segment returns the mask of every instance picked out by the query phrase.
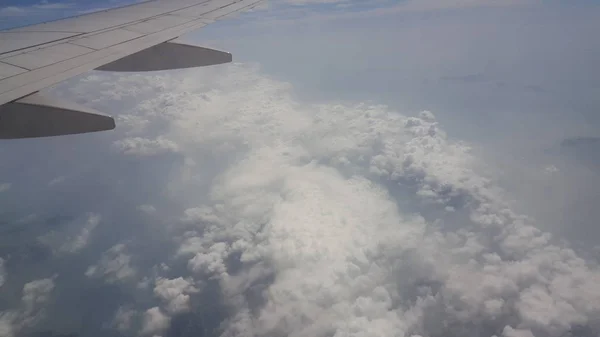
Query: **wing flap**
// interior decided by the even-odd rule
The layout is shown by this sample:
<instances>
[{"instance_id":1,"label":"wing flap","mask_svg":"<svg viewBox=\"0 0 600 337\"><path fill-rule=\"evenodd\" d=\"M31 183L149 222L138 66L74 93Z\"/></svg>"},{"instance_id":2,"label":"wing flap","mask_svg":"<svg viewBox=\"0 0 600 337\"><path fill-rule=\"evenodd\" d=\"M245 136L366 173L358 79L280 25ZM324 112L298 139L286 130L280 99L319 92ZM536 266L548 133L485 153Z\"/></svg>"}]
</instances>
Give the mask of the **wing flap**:
<instances>
[{"instance_id":1,"label":"wing flap","mask_svg":"<svg viewBox=\"0 0 600 337\"><path fill-rule=\"evenodd\" d=\"M104 65L95 70L125 72L139 72L165 70L186 68L208 66L232 62L232 55L226 52L215 50L174 40L166 42L127 56L111 63Z\"/></svg>"},{"instance_id":2,"label":"wing flap","mask_svg":"<svg viewBox=\"0 0 600 337\"><path fill-rule=\"evenodd\" d=\"M16 101L0 106L0 139L34 138L85 133L115 129L115 122L113 118L103 115L96 111L76 104L46 97L38 93L35 93Z\"/></svg>"}]
</instances>

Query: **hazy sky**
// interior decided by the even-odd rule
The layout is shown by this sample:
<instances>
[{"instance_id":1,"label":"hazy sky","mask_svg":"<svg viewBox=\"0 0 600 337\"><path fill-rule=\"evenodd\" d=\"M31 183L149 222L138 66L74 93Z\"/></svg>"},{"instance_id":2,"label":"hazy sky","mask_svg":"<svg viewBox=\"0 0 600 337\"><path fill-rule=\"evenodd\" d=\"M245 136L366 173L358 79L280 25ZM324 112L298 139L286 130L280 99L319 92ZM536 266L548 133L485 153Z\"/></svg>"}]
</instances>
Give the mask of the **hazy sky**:
<instances>
[{"instance_id":1,"label":"hazy sky","mask_svg":"<svg viewBox=\"0 0 600 337\"><path fill-rule=\"evenodd\" d=\"M179 71L138 74L89 73L50 88L47 93L112 114L118 120L115 131L75 136L1 142L0 152L0 337L9 336L481 336L597 336L600 332L600 222L600 116L600 39L600 6L592 1L437 0L373 1L329 0L274 0L259 9L188 34L185 39L234 53L234 64ZM12 1L0 8L0 26L6 28L125 3Z\"/></svg>"}]
</instances>

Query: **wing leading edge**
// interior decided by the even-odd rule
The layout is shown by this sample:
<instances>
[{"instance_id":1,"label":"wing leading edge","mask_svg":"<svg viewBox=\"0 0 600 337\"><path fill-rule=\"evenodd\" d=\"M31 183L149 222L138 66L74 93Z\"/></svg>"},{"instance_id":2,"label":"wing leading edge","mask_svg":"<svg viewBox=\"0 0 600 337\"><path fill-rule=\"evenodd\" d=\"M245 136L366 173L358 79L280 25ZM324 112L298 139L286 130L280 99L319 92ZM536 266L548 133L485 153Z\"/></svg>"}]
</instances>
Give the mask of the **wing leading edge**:
<instances>
[{"instance_id":1,"label":"wing leading edge","mask_svg":"<svg viewBox=\"0 0 600 337\"><path fill-rule=\"evenodd\" d=\"M231 54L177 41L179 36L215 21L255 6L263 0L153 0L121 8L0 32L0 139L41 137L72 134L109 130L115 127L114 119L98 112L66 102L56 101L39 94L39 90L92 69L107 71L133 71L137 72L206 66L231 62Z\"/></svg>"}]
</instances>

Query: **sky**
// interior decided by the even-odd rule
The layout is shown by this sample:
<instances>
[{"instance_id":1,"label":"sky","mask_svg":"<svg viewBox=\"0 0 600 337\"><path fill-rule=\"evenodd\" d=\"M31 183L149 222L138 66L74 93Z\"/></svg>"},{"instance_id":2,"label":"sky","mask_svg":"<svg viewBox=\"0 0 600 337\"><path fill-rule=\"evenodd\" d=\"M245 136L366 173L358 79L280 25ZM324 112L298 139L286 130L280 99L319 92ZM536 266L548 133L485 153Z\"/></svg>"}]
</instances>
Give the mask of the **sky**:
<instances>
[{"instance_id":1,"label":"sky","mask_svg":"<svg viewBox=\"0 0 600 337\"><path fill-rule=\"evenodd\" d=\"M54 138L5 141L0 145L0 329L0 336L225 336L404 336L591 337L600 335L600 211L596 208L600 199L600 68L596 67L600 54L600 5L592 1L441 0L371 1L331 0L273 0L259 8L186 35L183 39L233 53L233 64L165 72L124 74L92 71L47 89L45 93L114 115L118 125L114 131ZM0 8L0 24L4 28L42 21L126 3L13 1Z\"/></svg>"}]
</instances>

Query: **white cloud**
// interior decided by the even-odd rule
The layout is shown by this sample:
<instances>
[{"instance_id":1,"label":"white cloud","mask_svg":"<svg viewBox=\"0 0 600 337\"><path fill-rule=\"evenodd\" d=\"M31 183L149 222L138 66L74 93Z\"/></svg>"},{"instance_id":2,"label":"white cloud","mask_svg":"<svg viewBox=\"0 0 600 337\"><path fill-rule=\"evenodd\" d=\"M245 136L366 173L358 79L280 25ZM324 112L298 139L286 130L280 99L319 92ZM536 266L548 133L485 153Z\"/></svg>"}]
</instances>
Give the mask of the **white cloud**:
<instances>
[{"instance_id":1,"label":"white cloud","mask_svg":"<svg viewBox=\"0 0 600 337\"><path fill-rule=\"evenodd\" d=\"M17 319L17 313L10 311L6 311L4 312L0 312L0 336L7 337L13 337L15 334L15 322Z\"/></svg>"},{"instance_id":2,"label":"white cloud","mask_svg":"<svg viewBox=\"0 0 600 337\"><path fill-rule=\"evenodd\" d=\"M87 245L93 230L97 227L101 220L100 215L96 214L89 214L87 220L83 225L83 227L80 232L76 237L70 238L61 246L60 250L65 252L74 253L79 251Z\"/></svg>"},{"instance_id":3,"label":"white cloud","mask_svg":"<svg viewBox=\"0 0 600 337\"><path fill-rule=\"evenodd\" d=\"M219 283L221 293L233 315L223 323L224 336L265 335L321 336L332 335L390 336L395 335L439 335L458 336L474 330L490 336L559 336L580 325L600 332L600 270L570 249L555 243L549 234L533 227L533 221L513 211L500 190L478 170L479 161L466 144L449 140L431 111L410 118L382 106L363 104L302 104L293 97L289 85L263 76L255 67L235 64L225 67L200 70L185 77L149 76L113 81L115 92L131 87L155 89L160 92L131 113L131 129L139 133L135 121L143 120L144 127L160 131L186 160L174 165L164 185L184 209L178 222L168 228L179 244L174 256L166 256L164 261L185 260L188 271L169 268L169 279L157 277L153 294L163 303L144 312L142 332L147 335L160 334L168 327L171 315L189 310L194 294L188 287L211 278ZM98 264L87 271L89 275L132 275L131 260L121 244L108 251ZM94 83L107 79L102 76L83 82L81 89L96 93Z\"/></svg>"},{"instance_id":4,"label":"white cloud","mask_svg":"<svg viewBox=\"0 0 600 337\"><path fill-rule=\"evenodd\" d=\"M97 264L88 267L85 273L86 276L91 277L100 277L105 278L107 282L112 283L124 281L134 276L136 272L130 265L131 260L131 256L125 252L126 248L125 244L118 244L105 251Z\"/></svg>"},{"instance_id":5,"label":"white cloud","mask_svg":"<svg viewBox=\"0 0 600 337\"><path fill-rule=\"evenodd\" d=\"M191 294L198 292L198 289L193 285L193 281L187 280L180 277L179 278L173 279L158 278L155 283L154 294L167 304L166 310L171 314L176 314L185 312L190 310L190 305L189 300Z\"/></svg>"},{"instance_id":6,"label":"white cloud","mask_svg":"<svg viewBox=\"0 0 600 337\"><path fill-rule=\"evenodd\" d=\"M49 248L57 255L61 255L75 253L79 252L88 245L95 229L99 224L101 220L101 216L96 213L84 213L79 217L72 221L60 221L60 225L57 229L53 229L37 237L37 241ZM26 218L27 223L32 223L40 218L34 215Z\"/></svg>"},{"instance_id":7,"label":"white cloud","mask_svg":"<svg viewBox=\"0 0 600 337\"><path fill-rule=\"evenodd\" d=\"M144 313L143 322L141 333L143 335L155 335L159 334L165 330L169 326L170 322L170 318L161 312L160 308L154 307L149 309Z\"/></svg>"},{"instance_id":8,"label":"white cloud","mask_svg":"<svg viewBox=\"0 0 600 337\"><path fill-rule=\"evenodd\" d=\"M11 187L12 184L10 183L4 183L0 184L0 193L3 192L8 191Z\"/></svg>"},{"instance_id":9,"label":"white cloud","mask_svg":"<svg viewBox=\"0 0 600 337\"><path fill-rule=\"evenodd\" d=\"M13 6L10 6L6 7L0 8L0 15L6 16L10 16L21 15L25 13L26 12L24 8Z\"/></svg>"},{"instance_id":10,"label":"white cloud","mask_svg":"<svg viewBox=\"0 0 600 337\"><path fill-rule=\"evenodd\" d=\"M502 335L505 337L534 337L534 336L530 330L519 329L515 329L510 326L506 326L503 331Z\"/></svg>"},{"instance_id":11,"label":"white cloud","mask_svg":"<svg viewBox=\"0 0 600 337\"><path fill-rule=\"evenodd\" d=\"M114 143L114 148L119 151L127 155L146 156L152 156L166 153L177 152L177 145L173 142L167 139L160 137L154 140L137 137L133 137L120 140Z\"/></svg>"},{"instance_id":12,"label":"white cloud","mask_svg":"<svg viewBox=\"0 0 600 337\"><path fill-rule=\"evenodd\" d=\"M113 319L113 325L116 329L122 333L127 333L132 327L133 322L135 318L138 313L135 310L124 307L119 307Z\"/></svg>"},{"instance_id":13,"label":"white cloud","mask_svg":"<svg viewBox=\"0 0 600 337\"><path fill-rule=\"evenodd\" d=\"M324 4L336 4L347 3L351 1L345 0L286 0L285 3L293 4L294 5L305 5Z\"/></svg>"},{"instance_id":14,"label":"white cloud","mask_svg":"<svg viewBox=\"0 0 600 337\"><path fill-rule=\"evenodd\" d=\"M0 336L5 337L11 337L16 336L24 329L35 325L38 321L44 317L46 304L48 303L55 286L54 277L51 278L39 279L27 283L23 285L20 307L0 312Z\"/></svg>"},{"instance_id":15,"label":"white cloud","mask_svg":"<svg viewBox=\"0 0 600 337\"><path fill-rule=\"evenodd\" d=\"M156 208L154 206L146 204L142 205L141 205L137 208L141 211L147 214L152 214L156 212Z\"/></svg>"},{"instance_id":16,"label":"white cloud","mask_svg":"<svg viewBox=\"0 0 600 337\"><path fill-rule=\"evenodd\" d=\"M66 179L65 176L60 176L51 180L48 184L50 186L54 186L63 183L65 180Z\"/></svg>"},{"instance_id":17,"label":"white cloud","mask_svg":"<svg viewBox=\"0 0 600 337\"><path fill-rule=\"evenodd\" d=\"M23 287L22 302L24 306L27 313L32 313L49 300L50 294L54 288L54 280L51 278L46 278L33 281L26 283Z\"/></svg>"}]
</instances>

